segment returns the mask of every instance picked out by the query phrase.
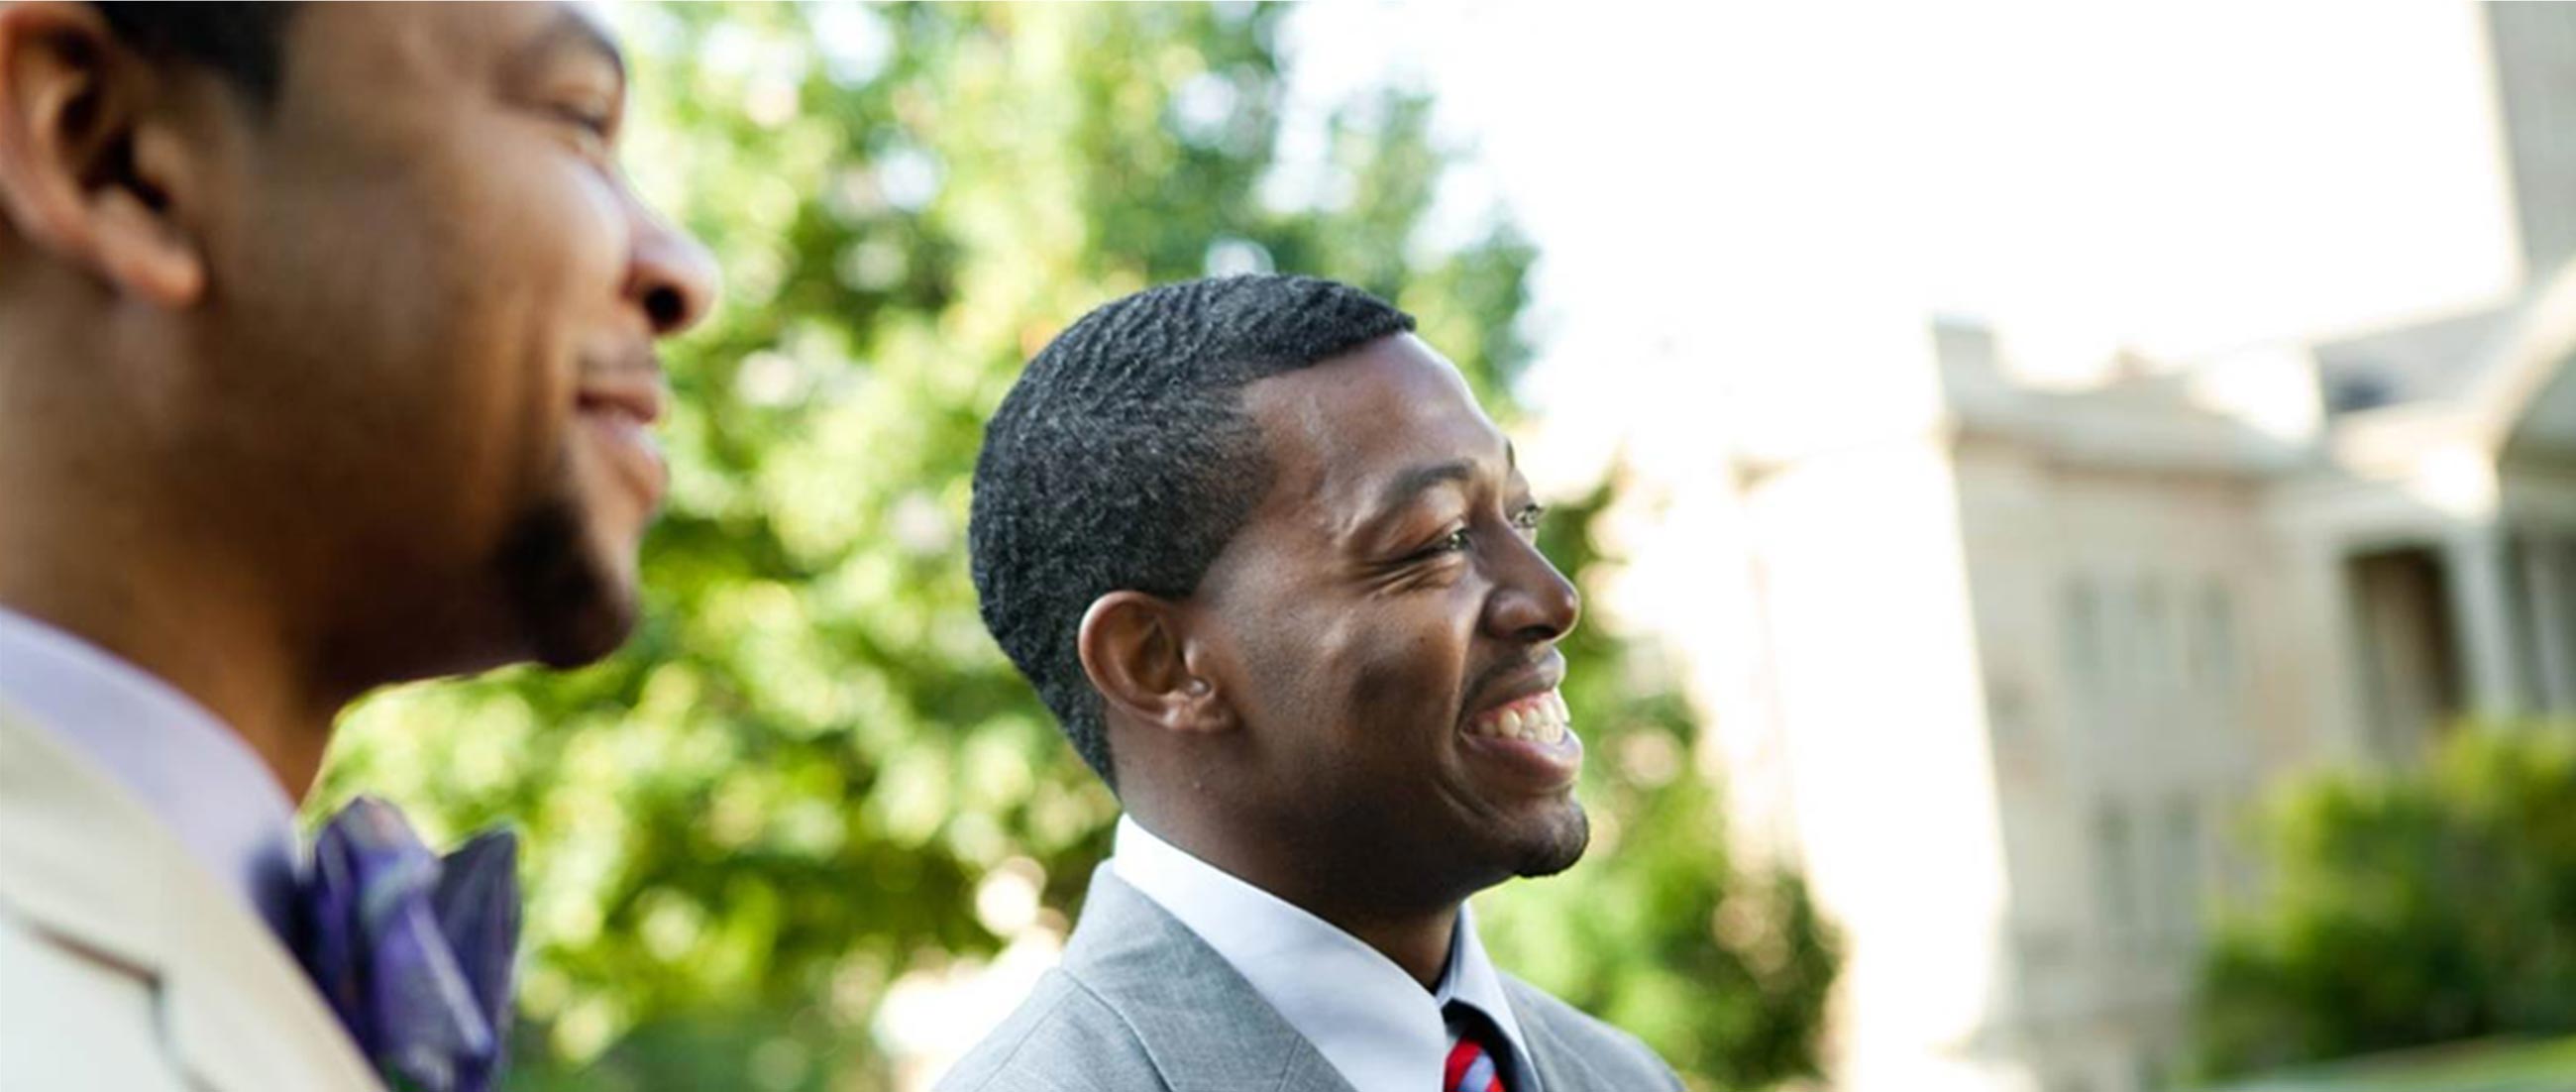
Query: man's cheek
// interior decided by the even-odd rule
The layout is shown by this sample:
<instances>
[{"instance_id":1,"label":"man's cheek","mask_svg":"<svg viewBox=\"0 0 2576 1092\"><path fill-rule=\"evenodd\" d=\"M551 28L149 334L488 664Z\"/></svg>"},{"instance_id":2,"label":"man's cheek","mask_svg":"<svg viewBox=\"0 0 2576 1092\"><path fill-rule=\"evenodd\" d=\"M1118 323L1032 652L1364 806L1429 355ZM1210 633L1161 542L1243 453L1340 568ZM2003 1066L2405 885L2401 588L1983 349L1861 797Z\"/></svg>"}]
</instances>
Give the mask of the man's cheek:
<instances>
[{"instance_id":1,"label":"man's cheek","mask_svg":"<svg viewBox=\"0 0 2576 1092\"><path fill-rule=\"evenodd\" d=\"M1455 674L1445 664L1438 641L1417 634L1383 631L1372 635L1364 648L1344 657L1341 674L1355 709L1382 723L1447 722L1456 694Z\"/></svg>"}]
</instances>

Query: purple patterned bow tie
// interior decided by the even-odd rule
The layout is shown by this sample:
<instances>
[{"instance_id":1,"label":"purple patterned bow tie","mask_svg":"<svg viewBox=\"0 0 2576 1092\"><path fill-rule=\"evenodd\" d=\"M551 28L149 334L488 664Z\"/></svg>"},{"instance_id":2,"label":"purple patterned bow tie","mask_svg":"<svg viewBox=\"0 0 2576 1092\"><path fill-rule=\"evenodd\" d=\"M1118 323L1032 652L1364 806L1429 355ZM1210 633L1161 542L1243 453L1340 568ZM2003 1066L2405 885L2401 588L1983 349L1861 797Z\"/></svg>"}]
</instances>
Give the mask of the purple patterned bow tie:
<instances>
[{"instance_id":1,"label":"purple patterned bow tie","mask_svg":"<svg viewBox=\"0 0 2576 1092\"><path fill-rule=\"evenodd\" d=\"M498 1082L511 1015L510 981L519 925L515 835L505 831L485 832L443 859L426 850L392 805L360 796L330 820L316 840L313 873L301 892L298 949L306 969L364 1053L397 1088L426 1092L487 1092Z\"/></svg>"}]
</instances>

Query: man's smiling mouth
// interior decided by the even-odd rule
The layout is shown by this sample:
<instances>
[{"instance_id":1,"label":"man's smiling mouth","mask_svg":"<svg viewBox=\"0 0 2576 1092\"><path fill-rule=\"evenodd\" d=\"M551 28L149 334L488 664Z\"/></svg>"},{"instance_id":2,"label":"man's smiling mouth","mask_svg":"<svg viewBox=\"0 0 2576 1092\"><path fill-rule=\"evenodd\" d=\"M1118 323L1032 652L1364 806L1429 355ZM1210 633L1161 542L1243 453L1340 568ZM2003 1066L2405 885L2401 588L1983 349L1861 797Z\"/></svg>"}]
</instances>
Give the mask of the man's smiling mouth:
<instances>
[{"instance_id":1,"label":"man's smiling mouth","mask_svg":"<svg viewBox=\"0 0 2576 1092\"><path fill-rule=\"evenodd\" d=\"M1565 739L1571 726L1569 711L1557 690L1551 689L1506 703L1479 714L1468 721L1465 731L1470 735L1512 739L1547 745L1561 744Z\"/></svg>"}]
</instances>

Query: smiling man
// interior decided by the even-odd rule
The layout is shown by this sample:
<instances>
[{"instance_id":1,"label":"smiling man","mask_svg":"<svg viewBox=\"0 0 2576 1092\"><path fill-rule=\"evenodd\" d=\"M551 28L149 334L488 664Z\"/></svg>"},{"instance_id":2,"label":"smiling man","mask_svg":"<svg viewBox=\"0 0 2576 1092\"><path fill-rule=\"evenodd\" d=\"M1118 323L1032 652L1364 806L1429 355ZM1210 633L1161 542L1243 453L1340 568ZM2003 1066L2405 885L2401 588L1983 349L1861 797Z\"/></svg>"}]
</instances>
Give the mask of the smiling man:
<instances>
[{"instance_id":1,"label":"smiling man","mask_svg":"<svg viewBox=\"0 0 2576 1092\"><path fill-rule=\"evenodd\" d=\"M1494 969L1463 900L1510 877L1553 875L1579 859L1589 830L1573 790L1583 751L1556 690L1565 666L1554 645L1577 623L1578 594L1532 545L1539 512L1504 440L1451 364L1412 333L1412 319L1370 294L1310 277L1251 276L1159 287L1109 304L1072 325L1031 363L990 423L973 482L972 568L987 625L1124 807L1113 858L1098 871L1062 967L942 1083L943 1089L1318 1089L1566 1092L1679 1088L1673 1073L1639 1043Z\"/></svg>"},{"instance_id":2,"label":"smiling man","mask_svg":"<svg viewBox=\"0 0 2576 1092\"><path fill-rule=\"evenodd\" d=\"M585 9L561 5L15 4L0 8L0 879L0 1089L370 1089L384 1072L417 1089L477 1089L495 1081L512 930L506 852L442 872L381 807L325 834L314 870L300 867L291 814L314 780L338 711L374 686L524 661L574 666L615 649L638 616L636 548L664 484L648 431L665 398L654 343L694 322L712 292L706 255L643 209L612 159L625 85L621 56Z\"/></svg>"}]
</instances>

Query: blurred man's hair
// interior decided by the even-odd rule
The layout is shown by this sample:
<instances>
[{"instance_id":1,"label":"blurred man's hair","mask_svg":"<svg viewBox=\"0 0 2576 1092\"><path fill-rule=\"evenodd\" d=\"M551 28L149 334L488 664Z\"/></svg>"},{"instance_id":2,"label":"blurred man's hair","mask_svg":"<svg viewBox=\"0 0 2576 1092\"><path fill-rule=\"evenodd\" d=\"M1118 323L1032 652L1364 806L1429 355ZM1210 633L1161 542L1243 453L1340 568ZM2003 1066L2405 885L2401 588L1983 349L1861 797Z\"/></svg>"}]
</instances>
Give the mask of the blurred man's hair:
<instances>
[{"instance_id":1,"label":"blurred man's hair","mask_svg":"<svg viewBox=\"0 0 2576 1092\"><path fill-rule=\"evenodd\" d=\"M287 0L187 3L129 2L125 0L98 0L94 3L116 35L150 60L193 63L208 69L236 85L252 105L265 107L274 103L283 77L283 47L287 24L298 4Z\"/></svg>"},{"instance_id":2,"label":"blurred man's hair","mask_svg":"<svg viewBox=\"0 0 2576 1092\"><path fill-rule=\"evenodd\" d=\"M1093 310L1057 337L1030 363L988 423L975 471L969 536L972 572L985 624L1057 717L1082 759L1115 788L1100 700L1088 682L1076 649L1080 623L1096 598L1121 589L1185 599L1268 490L1271 472L1257 425L1241 410L1241 389L1255 380L1303 368L1414 327L1413 317L1359 288L1310 277L1252 275L1199 280L1147 289Z\"/></svg>"}]
</instances>

